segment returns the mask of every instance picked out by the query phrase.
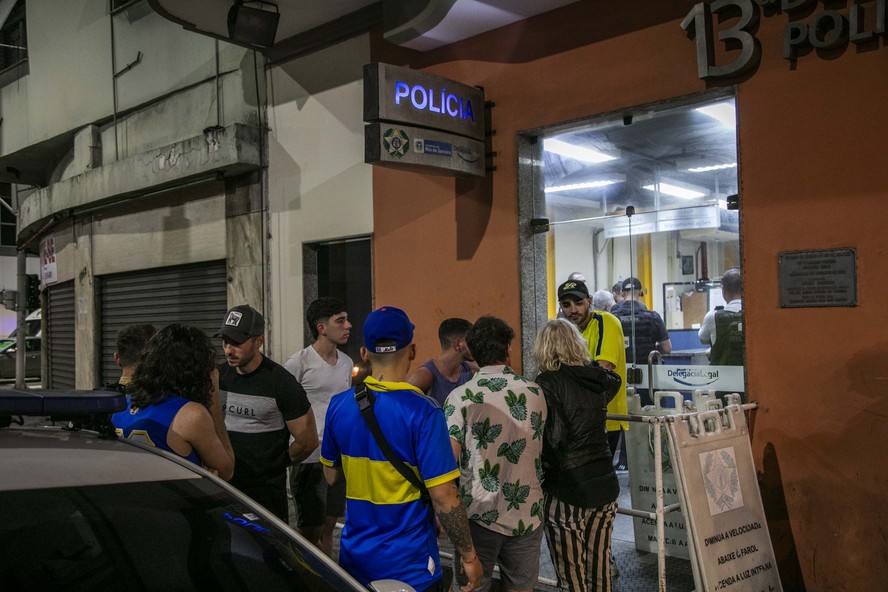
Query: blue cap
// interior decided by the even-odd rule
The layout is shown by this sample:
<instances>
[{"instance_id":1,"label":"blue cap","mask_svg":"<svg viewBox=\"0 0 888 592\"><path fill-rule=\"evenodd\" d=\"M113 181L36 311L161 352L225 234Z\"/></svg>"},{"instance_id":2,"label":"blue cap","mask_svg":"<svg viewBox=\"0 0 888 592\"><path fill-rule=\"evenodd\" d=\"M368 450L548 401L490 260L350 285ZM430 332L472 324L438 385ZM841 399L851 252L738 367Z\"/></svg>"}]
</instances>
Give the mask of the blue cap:
<instances>
[{"instance_id":1,"label":"blue cap","mask_svg":"<svg viewBox=\"0 0 888 592\"><path fill-rule=\"evenodd\" d=\"M371 353L391 353L402 349L413 343L414 327L403 310L390 306L384 306L370 313L363 325L363 335L364 345ZM381 341L394 342L383 345L377 345Z\"/></svg>"}]
</instances>

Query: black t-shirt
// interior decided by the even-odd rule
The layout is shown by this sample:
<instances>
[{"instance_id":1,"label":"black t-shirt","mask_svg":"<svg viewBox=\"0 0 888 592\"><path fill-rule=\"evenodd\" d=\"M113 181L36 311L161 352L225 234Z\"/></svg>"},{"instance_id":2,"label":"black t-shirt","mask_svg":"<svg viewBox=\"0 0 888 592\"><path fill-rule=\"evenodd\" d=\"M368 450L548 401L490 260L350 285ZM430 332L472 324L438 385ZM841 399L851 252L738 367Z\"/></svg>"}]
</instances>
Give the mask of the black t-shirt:
<instances>
[{"instance_id":1,"label":"black t-shirt","mask_svg":"<svg viewBox=\"0 0 888 592\"><path fill-rule=\"evenodd\" d=\"M282 475L290 464L288 450L290 434L285 422L304 416L311 408L306 393L295 377L280 365L264 356L257 370L243 376L225 362L219 366L219 383L226 425L235 455L235 472L231 482L235 487L255 485Z\"/></svg>"}]
</instances>

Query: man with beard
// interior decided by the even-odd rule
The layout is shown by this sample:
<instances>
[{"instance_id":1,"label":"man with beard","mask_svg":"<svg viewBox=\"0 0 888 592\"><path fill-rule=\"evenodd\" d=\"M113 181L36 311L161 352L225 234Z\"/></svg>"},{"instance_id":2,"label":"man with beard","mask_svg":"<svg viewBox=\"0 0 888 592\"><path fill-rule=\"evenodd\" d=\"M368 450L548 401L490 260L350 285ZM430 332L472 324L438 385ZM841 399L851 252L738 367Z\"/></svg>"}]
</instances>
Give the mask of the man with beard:
<instances>
[{"instance_id":1,"label":"man with beard","mask_svg":"<svg viewBox=\"0 0 888 592\"><path fill-rule=\"evenodd\" d=\"M250 305L238 305L229 310L217 336L222 338L226 362L219 367L219 387L224 402L225 422L236 457L235 473L230 483L288 523L288 507L286 487L286 468L300 462L319 446L314 415L304 389L291 373L259 352L264 343L264 317ZM291 435L294 441L287 445Z\"/></svg>"},{"instance_id":2,"label":"man with beard","mask_svg":"<svg viewBox=\"0 0 888 592\"><path fill-rule=\"evenodd\" d=\"M626 379L626 354L622 324L612 313L592 310L592 301L585 283L577 280L569 280L559 286L557 294L560 306L566 318L577 326L586 341L591 358L605 368L615 371L620 377L622 382L618 394L609 402L607 410L609 414L627 414ZM628 429L628 421L607 420L608 438L612 454L616 453L622 432Z\"/></svg>"}]
</instances>

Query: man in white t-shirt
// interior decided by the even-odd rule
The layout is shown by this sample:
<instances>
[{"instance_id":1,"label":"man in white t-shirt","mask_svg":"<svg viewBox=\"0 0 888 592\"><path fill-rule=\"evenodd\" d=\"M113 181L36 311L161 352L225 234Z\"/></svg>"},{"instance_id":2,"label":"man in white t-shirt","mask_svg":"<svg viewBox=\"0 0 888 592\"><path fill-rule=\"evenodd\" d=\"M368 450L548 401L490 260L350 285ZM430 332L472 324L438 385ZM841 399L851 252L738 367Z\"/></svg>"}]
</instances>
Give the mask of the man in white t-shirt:
<instances>
[{"instance_id":1,"label":"man in white t-shirt","mask_svg":"<svg viewBox=\"0 0 888 592\"><path fill-rule=\"evenodd\" d=\"M313 344L294 354L285 362L284 367L294 375L306 391L315 416L319 440L323 434L327 409L332 396L349 389L351 385L353 361L337 348L348 341L351 327L344 304L335 298L319 298L310 304L306 313L306 320L315 340ZM296 525L299 532L328 555L332 555L332 536L338 517L343 516L345 509L345 480L339 480L335 486L327 486L320 461L319 448L304 461L290 469L290 486L296 508Z\"/></svg>"}]
</instances>

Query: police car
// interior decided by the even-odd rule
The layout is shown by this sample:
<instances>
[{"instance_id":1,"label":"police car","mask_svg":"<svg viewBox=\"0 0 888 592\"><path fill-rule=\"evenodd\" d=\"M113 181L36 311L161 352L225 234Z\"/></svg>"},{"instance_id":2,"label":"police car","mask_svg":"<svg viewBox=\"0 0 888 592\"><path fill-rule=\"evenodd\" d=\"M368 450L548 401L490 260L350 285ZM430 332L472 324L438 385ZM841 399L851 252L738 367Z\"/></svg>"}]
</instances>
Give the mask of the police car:
<instances>
[{"instance_id":1,"label":"police car","mask_svg":"<svg viewBox=\"0 0 888 592\"><path fill-rule=\"evenodd\" d=\"M125 397L117 393L96 391L12 390L0 388L0 589L9 590L245 590L367 591L363 586L280 520L219 478L179 457L114 435L108 415L126 407ZM400 582L386 580L370 585L377 592L413 591ZM36 425L48 418L66 427Z\"/></svg>"}]
</instances>

